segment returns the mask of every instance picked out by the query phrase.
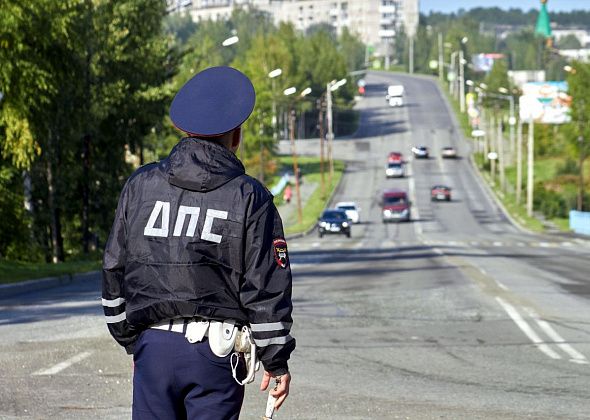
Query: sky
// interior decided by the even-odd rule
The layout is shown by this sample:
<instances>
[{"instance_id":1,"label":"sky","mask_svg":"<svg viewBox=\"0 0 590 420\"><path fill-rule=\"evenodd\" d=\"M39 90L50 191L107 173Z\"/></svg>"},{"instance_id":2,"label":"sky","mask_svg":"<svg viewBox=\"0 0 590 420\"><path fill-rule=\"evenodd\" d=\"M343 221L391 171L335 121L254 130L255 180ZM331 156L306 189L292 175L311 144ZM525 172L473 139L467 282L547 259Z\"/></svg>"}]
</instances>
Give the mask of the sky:
<instances>
[{"instance_id":1,"label":"sky","mask_svg":"<svg viewBox=\"0 0 590 420\"><path fill-rule=\"evenodd\" d=\"M509 5L502 5L503 2L496 0L419 0L420 6L420 11L427 14L431 10L445 12L456 12L459 8L470 9L476 7L499 7L503 9L516 8L520 8L524 10L528 10L532 8L538 9L540 5L540 0L520 0L516 2L507 2ZM549 0L547 4L549 12L554 11L569 11L576 9L590 10L590 0Z\"/></svg>"}]
</instances>

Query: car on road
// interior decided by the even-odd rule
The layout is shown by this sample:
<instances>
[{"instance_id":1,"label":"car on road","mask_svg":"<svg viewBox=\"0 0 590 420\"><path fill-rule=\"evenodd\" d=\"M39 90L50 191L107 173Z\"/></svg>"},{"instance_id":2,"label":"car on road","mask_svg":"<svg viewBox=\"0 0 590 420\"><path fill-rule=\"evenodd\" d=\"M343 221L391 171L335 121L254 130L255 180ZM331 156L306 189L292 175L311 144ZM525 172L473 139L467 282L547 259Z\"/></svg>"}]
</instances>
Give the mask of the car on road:
<instances>
[{"instance_id":1,"label":"car on road","mask_svg":"<svg viewBox=\"0 0 590 420\"><path fill-rule=\"evenodd\" d=\"M387 178L400 178L405 176L405 172L403 163L391 163L391 162L386 165L385 170L385 174Z\"/></svg>"},{"instance_id":2,"label":"car on road","mask_svg":"<svg viewBox=\"0 0 590 420\"><path fill-rule=\"evenodd\" d=\"M447 186L443 185L436 185L431 188L431 201L451 201L451 188Z\"/></svg>"},{"instance_id":3,"label":"car on road","mask_svg":"<svg viewBox=\"0 0 590 420\"><path fill-rule=\"evenodd\" d=\"M428 159L429 157L429 151L428 147L424 146L414 146L411 150L415 158L421 158Z\"/></svg>"},{"instance_id":4,"label":"car on road","mask_svg":"<svg viewBox=\"0 0 590 420\"><path fill-rule=\"evenodd\" d=\"M441 154L443 158L448 158L453 159L457 158L457 152L455 148L453 147L448 146L443 148Z\"/></svg>"},{"instance_id":5,"label":"car on road","mask_svg":"<svg viewBox=\"0 0 590 420\"><path fill-rule=\"evenodd\" d=\"M351 223L344 210L336 209L325 209L318 221L318 234L320 238L325 234L343 234L350 238L351 234Z\"/></svg>"},{"instance_id":6,"label":"car on road","mask_svg":"<svg viewBox=\"0 0 590 420\"><path fill-rule=\"evenodd\" d=\"M335 209L344 210L349 220L354 224L360 223L360 207L354 202L339 202L335 205Z\"/></svg>"},{"instance_id":7,"label":"car on road","mask_svg":"<svg viewBox=\"0 0 590 420\"><path fill-rule=\"evenodd\" d=\"M403 163L403 154L400 152L390 152L388 155L388 160L387 158L388 163Z\"/></svg>"},{"instance_id":8,"label":"car on road","mask_svg":"<svg viewBox=\"0 0 590 420\"><path fill-rule=\"evenodd\" d=\"M410 215L411 203L408 198L408 195L406 191L399 189L389 189L383 191L381 199L382 213L382 219L384 223L395 221L410 221L411 217Z\"/></svg>"}]
</instances>

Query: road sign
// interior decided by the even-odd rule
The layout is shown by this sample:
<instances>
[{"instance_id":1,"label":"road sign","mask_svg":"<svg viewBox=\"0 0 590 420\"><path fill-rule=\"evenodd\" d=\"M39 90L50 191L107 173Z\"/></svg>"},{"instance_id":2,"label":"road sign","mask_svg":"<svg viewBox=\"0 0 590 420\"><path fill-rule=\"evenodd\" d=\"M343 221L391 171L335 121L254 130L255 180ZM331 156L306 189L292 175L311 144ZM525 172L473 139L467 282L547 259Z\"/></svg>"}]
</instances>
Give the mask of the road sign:
<instances>
[{"instance_id":1,"label":"road sign","mask_svg":"<svg viewBox=\"0 0 590 420\"><path fill-rule=\"evenodd\" d=\"M447 75L447 79L449 82L453 82L456 78L457 77L455 72L453 71L449 71Z\"/></svg>"},{"instance_id":2,"label":"road sign","mask_svg":"<svg viewBox=\"0 0 590 420\"><path fill-rule=\"evenodd\" d=\"M358 87L365 87L366 85L366 83L365 79L361 79L363 78L359 79L357 83Z\"/></svg>"},{"instance_id":3,"label":"road sign","mask_svg":"<svg viewBox=\"0 0 590 420\"><path fill-rule=\"evenodd\" d=\"M477 130L473 130L471 134L473 138L474 137L481 137L485 136L485 131L484 131L480 129L475 129Z\"/></svg>"},{"instance_id":4,"label":"road sign","mask_svg":"<svg viewBox=\"0 0 590 420\"><path fill-rule=\"evenodd\" d=\"M487 156L489 160L495 160L499 158L498 153L494 152L489 152Z\"/></svg>"},{"instance_id":5,"label":"road sign","mask_svg":"<svg viewBox=\"0 0 590 420\"><path fill-rule=\"evenodd\" d=\"M429 68L434 70L438 68L438 61L436 60L430 60L429 63Z\"/></svg>"}]
</instances>

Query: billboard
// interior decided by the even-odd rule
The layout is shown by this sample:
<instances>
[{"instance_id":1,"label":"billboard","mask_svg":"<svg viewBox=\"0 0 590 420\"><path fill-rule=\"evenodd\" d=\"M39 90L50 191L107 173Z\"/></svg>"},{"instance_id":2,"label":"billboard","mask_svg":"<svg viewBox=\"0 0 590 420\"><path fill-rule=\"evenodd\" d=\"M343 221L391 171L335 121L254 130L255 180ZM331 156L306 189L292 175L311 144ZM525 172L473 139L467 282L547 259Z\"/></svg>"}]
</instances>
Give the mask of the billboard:
<instances>
[{"instance_id":1,"label":"billboard","mask_svg":"<svg viewBox=\"0 0 590 420\"><path fill-rule=\"evenodd\" d=\"M495 53L480 53L472 56L472 62L474 71L479 72L486 72L486 73L490 72L494 64L495 59L496 60L505 58L503 54Z\"/></svg>"},{"instance_id":2,"label":"billboard","mask_svg":"<svg viewBox=\"0 0 590 420\"><path fill-rule=\"evenodd\" d=\"M524 120L528 120L532 119L536 122L548 124L563 124L571 121L570 114L571 98L567 93L568 88L567 82L561 81L548 81L546 82L535 82L525 83L522 87L523 94L519 100L520 118Z\"/></svg>"}]
</instances>

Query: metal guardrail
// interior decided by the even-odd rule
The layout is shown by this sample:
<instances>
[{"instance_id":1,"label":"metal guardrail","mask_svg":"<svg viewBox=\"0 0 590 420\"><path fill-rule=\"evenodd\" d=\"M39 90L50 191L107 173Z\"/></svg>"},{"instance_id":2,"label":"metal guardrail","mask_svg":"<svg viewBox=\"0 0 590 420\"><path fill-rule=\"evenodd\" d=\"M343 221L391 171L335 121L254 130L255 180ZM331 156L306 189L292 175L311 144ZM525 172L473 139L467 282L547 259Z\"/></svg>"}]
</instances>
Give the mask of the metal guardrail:
<instances>
[{"instance_id":1,"label":"metal guardrail","mask_svg":"<svg viewBox=\"0 0 590 420\"><path fill-rule=\"evenodd\" d=\"M583 212L571 210L569 214L569 225L571 229L575 232L579 234L590 235L590 212Z\"/></svg>"},{"instance_id":2,"label":"metal guardrail","mask_svg":"<svg viewBox=\"0 0 590 420\"><path fill-rule=\"evenodd\" d=\"M277 184L270 189L271 195L276 196L281 193L282 190L284 189L291 178L291 174L287 173L282 176Z\"/></svg>"}]
</instances>

